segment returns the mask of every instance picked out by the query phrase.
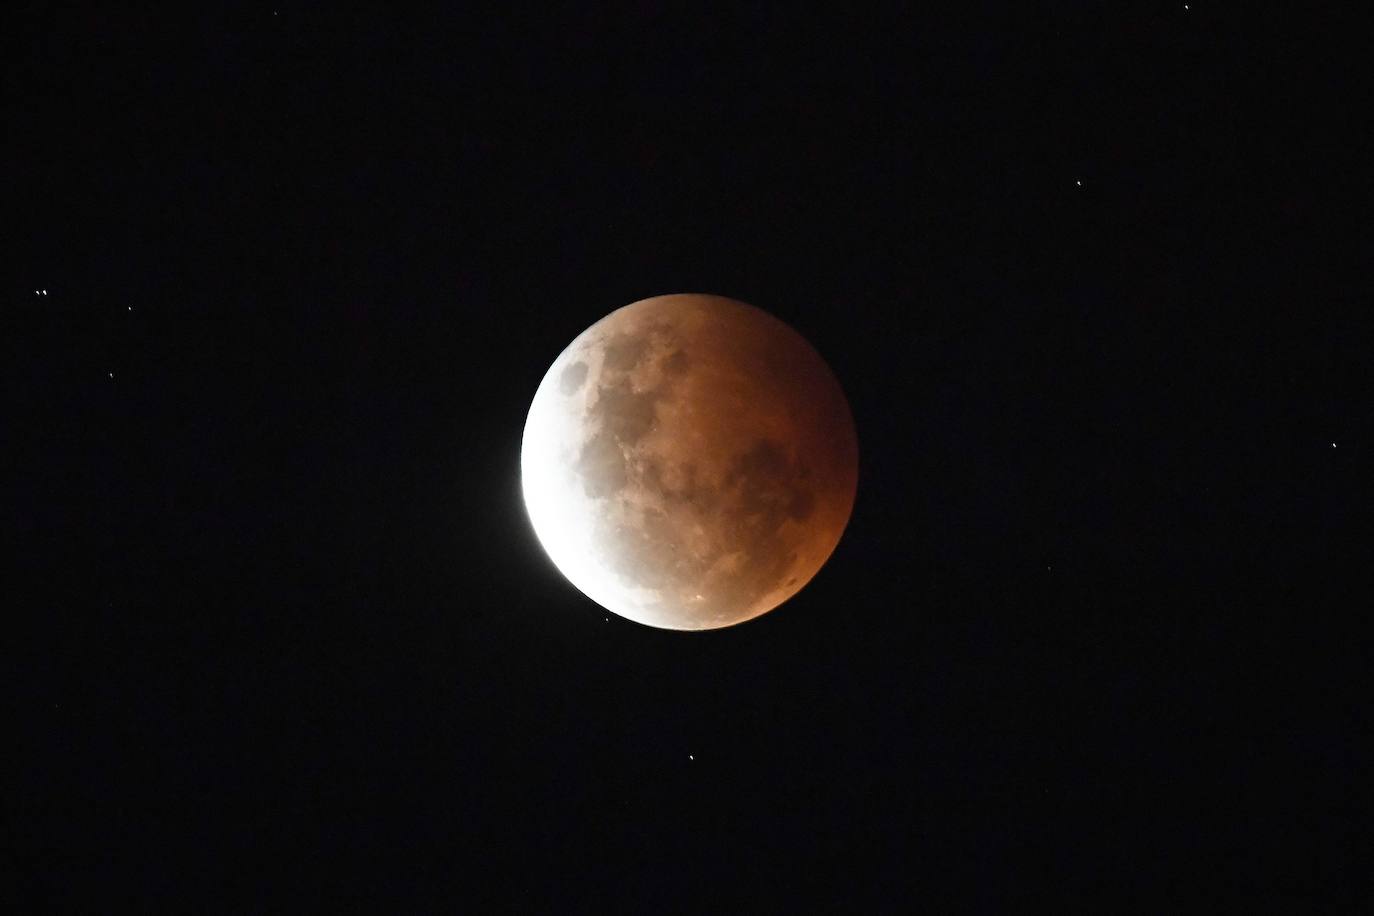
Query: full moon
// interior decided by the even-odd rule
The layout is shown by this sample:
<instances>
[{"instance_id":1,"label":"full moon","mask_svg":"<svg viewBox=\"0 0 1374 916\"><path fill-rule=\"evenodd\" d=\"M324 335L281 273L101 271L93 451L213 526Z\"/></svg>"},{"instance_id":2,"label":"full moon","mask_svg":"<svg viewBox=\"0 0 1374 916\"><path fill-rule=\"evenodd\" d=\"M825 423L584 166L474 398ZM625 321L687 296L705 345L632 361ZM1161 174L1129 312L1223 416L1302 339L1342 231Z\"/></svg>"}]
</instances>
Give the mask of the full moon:
<instances>
[{"instance_id":1,"label":"full moon","mask_svg":"<svg viewBox=\"0 0 1374 916\"><path fill-rule=\"evenodd\" d=\"M793 596L813 578L834 550L850 517L856 492L858 455L852 416L839 384L820 355L794 329L758 308L717 295L683 294L648 298L618 309L585 330L555 360L537 389L524 430L520 465L524 501L536 535L558 570L591 600L622 617L656 628L702 630L731 626L765 614Z\"/></svg>"}]
</instances>

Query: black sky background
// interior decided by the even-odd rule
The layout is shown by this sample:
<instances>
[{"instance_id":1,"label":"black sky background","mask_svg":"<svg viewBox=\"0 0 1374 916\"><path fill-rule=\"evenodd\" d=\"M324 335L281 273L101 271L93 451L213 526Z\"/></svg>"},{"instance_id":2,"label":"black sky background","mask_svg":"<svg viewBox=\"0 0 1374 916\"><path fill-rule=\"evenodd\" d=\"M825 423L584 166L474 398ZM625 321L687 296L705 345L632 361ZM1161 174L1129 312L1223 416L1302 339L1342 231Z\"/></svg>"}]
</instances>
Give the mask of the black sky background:
<instances>
[{"instance_id":1,"label":"black sky background","mask_svg":"<svg viewBox=\"0 0 1374 916\"><path fill-rule=\"evenodd\" d=\"M1354 685L1369 656L1355 623L1368 599L1370 386L1369 110L1353 23L1312 13L1202 4L963 4L802 17L791 7L744 6L696 19L676 8L423 14L287 3L160 15L30 4L16 19L6 77L7 300L1 317L6 546L0 895L20 912L600 911L770 912L1133 906L1215 912L1241 898L1352 909L1368 898L1370 714ZM844 541L815 582L776 613L727 631L679 635L609 617L560 577L535 542L520 501L517 454L526 410L545 368L576 334L614 308L654 294L716 292L761 306L797 327L830 362L852 401L861 447L860 497Z\"/></svg>"}]
</instances>

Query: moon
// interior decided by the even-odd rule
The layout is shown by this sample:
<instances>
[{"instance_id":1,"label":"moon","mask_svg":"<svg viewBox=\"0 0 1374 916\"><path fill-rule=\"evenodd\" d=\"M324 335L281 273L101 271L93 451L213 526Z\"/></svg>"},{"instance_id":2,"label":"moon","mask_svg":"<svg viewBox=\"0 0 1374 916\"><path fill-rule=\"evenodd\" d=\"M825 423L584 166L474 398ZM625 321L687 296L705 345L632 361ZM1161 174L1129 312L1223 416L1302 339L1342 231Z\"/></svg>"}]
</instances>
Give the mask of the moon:
<instances>
[{"instance_id":1,"label":"moon","mask_svg":"<svg viewBox=\"0 0 1374 916\"><path fill-rule=\"evenodd\" d=\"M835 549L850 517L857 487L858 451L852 416L839 383L817 351L791 327L756 307L717 295L681 294L647 298L615 310L583 332L555 359L536 391L524 429L520 460L524 503L538 540L560 572L584 594L609 611L648 626L674 630L710 630L760 617L793 596L813 578Z\"/></svg>"}]
</instances>

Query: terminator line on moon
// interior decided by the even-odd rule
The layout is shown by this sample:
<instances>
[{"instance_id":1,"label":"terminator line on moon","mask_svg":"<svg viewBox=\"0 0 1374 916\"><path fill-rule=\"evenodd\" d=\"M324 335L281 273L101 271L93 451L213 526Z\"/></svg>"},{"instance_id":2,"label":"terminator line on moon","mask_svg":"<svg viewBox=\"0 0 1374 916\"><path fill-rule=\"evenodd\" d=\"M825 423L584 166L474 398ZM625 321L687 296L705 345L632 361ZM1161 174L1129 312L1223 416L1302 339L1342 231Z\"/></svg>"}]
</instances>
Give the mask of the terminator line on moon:
<instances>
[{"instance_id":1,"label":"terminator line on moon","mask_svg":"<svg viewBox=\"0 0 1374 916\"><path fill-rule=\"evenodd\" d=\"M648 626L679 630L702 630L730 626L762 615L798 593L827 561L848 522L856 496L858 453L852 418L840 386L819 354L793 329L760 309L722 297L686 293L645 299L615 311L580 334L553 363L536 391L523 434L521 468L524 501L536 535L555 565L583 593L610 611Z\"/></svg>"}]
</instances>

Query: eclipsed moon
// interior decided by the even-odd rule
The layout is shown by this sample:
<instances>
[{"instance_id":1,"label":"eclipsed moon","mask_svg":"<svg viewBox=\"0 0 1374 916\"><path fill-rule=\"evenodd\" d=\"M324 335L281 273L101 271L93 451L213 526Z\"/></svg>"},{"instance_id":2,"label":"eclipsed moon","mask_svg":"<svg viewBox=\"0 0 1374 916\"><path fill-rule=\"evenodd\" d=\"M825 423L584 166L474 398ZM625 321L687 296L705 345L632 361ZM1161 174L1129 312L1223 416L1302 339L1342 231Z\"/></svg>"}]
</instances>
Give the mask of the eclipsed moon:
<instances>
[{"instance_id":1,"label":"eclipsed moon","mask_svg":"<svg viewBox=\"0 0 1374 916\"><path fill-rule=\"evenodd\" d=\"M857 484L857 445L851 414L840 386L819 354L793 329L760 309L727 298L686 293L644 299L613 312L580 334L552 364L535 394L524 431L521 459L523 498L537 537L557 568L582 592L609 611L643 624L673 630L701 630L730 626L769 612L804 587L832 554L851 515Z\"/></svg>"}]
</instances>

